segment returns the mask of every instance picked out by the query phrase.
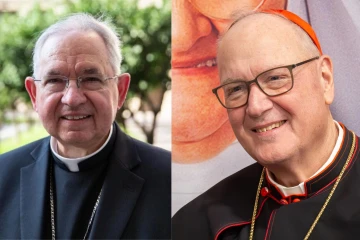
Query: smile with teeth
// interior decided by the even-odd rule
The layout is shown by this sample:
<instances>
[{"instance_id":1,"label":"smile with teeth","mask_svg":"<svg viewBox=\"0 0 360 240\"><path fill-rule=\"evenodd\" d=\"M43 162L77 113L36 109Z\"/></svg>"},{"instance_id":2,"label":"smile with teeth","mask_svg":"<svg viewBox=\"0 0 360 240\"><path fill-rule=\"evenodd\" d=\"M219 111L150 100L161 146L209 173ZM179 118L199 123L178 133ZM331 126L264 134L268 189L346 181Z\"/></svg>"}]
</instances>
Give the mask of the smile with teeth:
<instances>
[{"instance_id":1,"label":"smile with teeth","mask_svg":"<svg viewBox=\"0 0 360 240\"><path fill-rule=\"evenodd\" d=\"M84 119L89 117L89 115L85 115L81 116L63 116L64 119L71 120L79 120Z\"/></svg>"},{"instance_id":2,"label":"smile with teeth","mask_svg":"<svg viewBox=\"0 0 360 240\"><path fill-rule=\"evenodd\" d=\"M260 133L265 132L271 130L275 128L277 128L281 126L285 123L285 120L278 122L270 125L266 127L257 129L254 129L255 132Z\"/></svg>"},{"instance_id":3,"label":"smile with teeth","mask_svg":"<svg viewBox=\"0 0 360 240\"><path fill-rule=\"evenodd\" d=\"M198 64L195 66L196 68L207 67L212 67L217 65L216 60L217 59L210 59L206 61Z\"/></svg>"}]
</instances>

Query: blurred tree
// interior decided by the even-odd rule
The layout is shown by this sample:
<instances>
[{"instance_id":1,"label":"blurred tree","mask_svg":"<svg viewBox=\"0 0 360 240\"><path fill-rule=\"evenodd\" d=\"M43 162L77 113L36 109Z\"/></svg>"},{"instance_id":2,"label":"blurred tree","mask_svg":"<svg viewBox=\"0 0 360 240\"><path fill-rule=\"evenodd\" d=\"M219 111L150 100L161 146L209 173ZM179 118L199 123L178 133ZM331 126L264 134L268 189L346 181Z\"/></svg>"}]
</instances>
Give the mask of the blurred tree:
<instances>
[{"instance_id":1,"label":"blurred tree","mask_svg":"<svg viewBox=\"0 0 360 240\"><path fill-rule=\"evenodd\" d=\"M54 15L50 10L44 16L39 7L35 6L31 14L25 16L16 14L4 13L0 15L0 69L0 127L4 119L4 114L6 110L15 110L18 100L25 101L29 101L24 84L25 77L31 74L31 66L32 52L35 42L35 38L38 33L54 21Z\"/></svg>"},{"instance_id":2,"label":"blurred tree","mask_svg":"<svg viewBox=\"0 0 360 240\"><path fill-rule=\"evenodd\" d=\"M58 12L50 10L43 11L38 6L23 16L7 14L0 15L1 36L0 45L0 118L5 109L15 107L13 103L20 99L29 102L23 82L26 76L31 75L31 63L32 51L35 40L41 31L62 16L77 12L86 12L98 17L108 18L117 28L122 41L123 62L121 67L123 72L129 72L132 76L128 99L123 108L118 112L117 121L126 128L124 118L131 117L144 133L149 143L153 143L156 124L156 118L161 109L161 105L165 91L170 87L169 71L170 67L170 28L171 24L170 1L166 0L159 6L151 5L144 7L140 6L139 0L99 0L95 1L81 0L74 1L64 0L61 7L55 8ZM153 116L145 121L140 121L135 117L138 112L151 112ZM139 104L131 104L131 99L135 97L141 100Z\"/></svg>"}]
</instances>

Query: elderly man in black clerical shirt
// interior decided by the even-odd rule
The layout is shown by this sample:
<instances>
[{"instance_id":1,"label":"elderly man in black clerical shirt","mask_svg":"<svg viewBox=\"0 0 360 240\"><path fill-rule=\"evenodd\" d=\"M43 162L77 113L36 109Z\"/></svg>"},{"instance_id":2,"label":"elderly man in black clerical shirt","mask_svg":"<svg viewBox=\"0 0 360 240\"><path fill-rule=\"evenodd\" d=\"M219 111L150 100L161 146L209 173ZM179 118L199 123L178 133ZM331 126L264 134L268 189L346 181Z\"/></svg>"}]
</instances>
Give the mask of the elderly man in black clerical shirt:
<instances>
[{"instance_id":1,"label":"elderly man in black clerical shirt","mask_svg":"<svg viewBox=\"0 0 360 240\"><path fill-rule=\"evenodd\" d=\"M114 121L117 110L122 107L129 87L130 75L119 71L122 58L120 51L120 41L113 27L108 23L86 14L74 14L52 25L41 34L36 43L33 56L33 77L26 77L25 84L33 106L50 136L0 156L0 239L166 239L170 239L170 187L170 153L166 151L135 140L122 132Z\"/></svg>"},{"instance_id":2,"label":"elderly man in black clerical shirt","mask_svg":"<svg viewBox=\"0 0 360 240\"><path fill-rule=\"evenodd\" d=\"M227 109L228 117L237 138L243 147L257 162L225 179L191 202L179 211L173 218L172 233L173 240L188 240L273 239L277 240L320 239L332 240L349 239L358 239L360 231L360 189L357 185L360 181L360 161L359 138L342 124L333 119L330 110L330 105L334 99L334 90L333 67L331 58L323 53L316 35L310 25L294 14L285 10L273 10L242 13L219 40L217 56L220 80L220 86L214 88L213 92L223 107Z\"/></svg>"}]
</instances>

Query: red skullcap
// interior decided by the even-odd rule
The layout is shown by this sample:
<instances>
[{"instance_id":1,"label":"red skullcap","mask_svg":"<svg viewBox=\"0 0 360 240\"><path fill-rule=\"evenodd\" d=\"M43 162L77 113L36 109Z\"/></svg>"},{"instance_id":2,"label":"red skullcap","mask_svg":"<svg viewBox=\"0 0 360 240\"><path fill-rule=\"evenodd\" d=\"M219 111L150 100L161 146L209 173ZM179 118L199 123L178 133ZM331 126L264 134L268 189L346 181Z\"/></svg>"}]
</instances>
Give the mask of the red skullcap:
<instances>
[{"instance_id":1,"label":"red skullcap","mask_svg":"<svg viewBox=\"0 0 360 240\"><path fill-rule=\"evenodd\" d=\"M307 33L314 43L318 49L321 55L322 53L320 43L318 40L314 30L313 29L310 24L309 24L301 18L295 14L286 10L272 9L267 9L259 11L261 12L273 14L278 14L283 16L289 20L296 24L300 27Z\"/></svg>"}]
</instances>

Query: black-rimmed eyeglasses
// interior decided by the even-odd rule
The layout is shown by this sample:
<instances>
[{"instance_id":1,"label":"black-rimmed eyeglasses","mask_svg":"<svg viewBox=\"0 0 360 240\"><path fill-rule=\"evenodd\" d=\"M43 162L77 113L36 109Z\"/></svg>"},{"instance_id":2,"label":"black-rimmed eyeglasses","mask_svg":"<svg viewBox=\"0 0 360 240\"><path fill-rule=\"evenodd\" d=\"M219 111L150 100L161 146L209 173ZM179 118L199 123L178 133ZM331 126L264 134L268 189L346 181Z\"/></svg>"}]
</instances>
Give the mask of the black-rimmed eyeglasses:
<instances>
[{"instance_id":1,"label":"black-rimmed eyeglasses","mask_svg":"<svg viewBox=\"0 0 360 240\"><path fill-rule=\"evenodd\" d=\"M117 76L111 77L104 77L100 75L83 75L85 76L80 76L73 80L76 80L76 86L81 89L85 91L97 91L103 89L107 80L111 80L112 79L117 78ZM35 82L41 82L42 88L51 93L55 93L64 91L65 89L69 87L69 81L72 80L67 77L59 75L48 75L50 76L46 76L42 79L34 79Z\"/></svg>"},{"instance_id":2,"label":"black-rimmed eyeglasses","mask_svg":"<svg viewBox=\"0 0 360 240\"><path fill-rule=\"evenodd\" d=\"M320 58L318 56L295 64L273 68L264 72L260 73L255 79L250 81L234 80L223 84L211 90L216 96L222 106L228 109L232 109L241 107L247 104L250 89L250 85L255 82L261 91L268 96L277 96L285 93L289 91L293 88L293 82L294 82L292 70L296 67Z\"/></svg>"}]
</instances>

